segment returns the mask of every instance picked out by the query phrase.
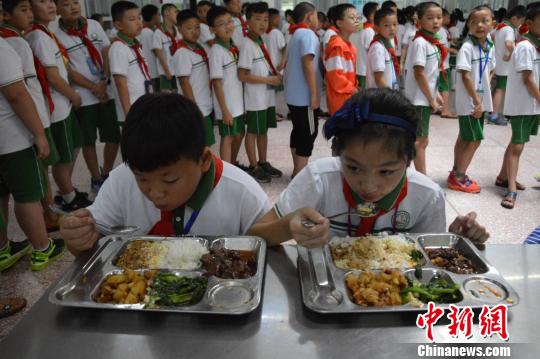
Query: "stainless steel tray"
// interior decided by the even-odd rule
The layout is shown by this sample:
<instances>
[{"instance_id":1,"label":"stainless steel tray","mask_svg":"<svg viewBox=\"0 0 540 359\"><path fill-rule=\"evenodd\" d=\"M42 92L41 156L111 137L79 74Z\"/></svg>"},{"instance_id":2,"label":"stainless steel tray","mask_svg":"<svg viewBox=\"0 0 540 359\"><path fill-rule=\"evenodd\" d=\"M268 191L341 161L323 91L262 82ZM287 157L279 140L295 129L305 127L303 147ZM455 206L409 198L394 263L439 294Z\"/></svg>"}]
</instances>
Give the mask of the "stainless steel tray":
<instances>
[{"instance_id":1,"label":"stainless steel tray","mask_svg":"<svg viewBox=\"0 0 540 359\"><path fill-rule=\"evenodd\" d=\"M469 306L473 308L480 308L485 305L505 304L509 306L517 305L519 301L519 296L500 274L480 253L468 239L451 233L441 234L405 234L408 240L413 241L424 256L421 282L427 283L435 274L459 285L463 300L453 304L459 307ZM338 268L334 263L328 245L322 248L309 250L298 245L298 267L300 278L303 302L310 309L319 313L340 313L405 312L426 311L427 305L416 307L409 303L397 306L371 307L366 307L355 304L352 300L345 283L346 276L363 272L358 270L346 270ZM457 274L436 266L429 259L425 249L431 247L454 247L464 252L475 265L479 273L473 274ZM406 277L414 280L414 269L406 269L398 268L403 270ZM488 287L496 290L502 296L498 297L487 289ZM449 304L437 304L437 307L448 308ZM478 294L483 291L485 295Z\"/></svg>"},{"instance_id":2,"label":"stainless steel tray","mask_svg":"<svg viewBox=\"0 0 540 359\"><path fill-rule=\"evenodd\" d=\"M218 237L214 238L134 236L135 237L111 235L101 239L97 250L82 267L75 265L58 281L51 291L49 297L50 302L60 306L141 311L237 315L246 314L255 310L260 304L265 269L266 249L266 244L263 239L256 237ZM257 270L254 276L244 279L224 279L213 276L209 277L205 294L199 303L190 306L164 307L157 309L145 308L145 304L110 304L98 303L93 300L95 294L106 275L120 273L123 269L114 265L119 255L128 242L139 240L186 240L198 240L209 248L224 246L226 249L255 251L257 263ZM199 268L191 271L179 270L159 270L189 277L200 276L204 274L204 269Z\"/></svg>"}]
</instances>

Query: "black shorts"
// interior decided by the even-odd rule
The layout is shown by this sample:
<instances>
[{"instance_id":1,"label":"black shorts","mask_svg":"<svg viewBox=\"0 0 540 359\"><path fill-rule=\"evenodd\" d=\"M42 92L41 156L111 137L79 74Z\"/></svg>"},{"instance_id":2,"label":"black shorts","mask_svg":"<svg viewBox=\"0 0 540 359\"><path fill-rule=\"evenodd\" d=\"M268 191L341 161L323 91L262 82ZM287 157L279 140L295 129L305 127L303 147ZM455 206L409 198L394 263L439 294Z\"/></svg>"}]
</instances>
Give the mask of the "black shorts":
<instances>
[{"instance_id":1,"label":"black shorts","mask_svg":"<svg viewBox=\"0 0 540 359\"><path fill-rule=\"evenodd\" d=\"M315 130L313 134L310 133L308 114L308 106L295 106L288 104L288 107L290 111L293 127L290 137L290 148L294 148L297 156L308 157L312 154L314 143L318 133L318 119L313 112Z\"/></svg>"}]
</instances>

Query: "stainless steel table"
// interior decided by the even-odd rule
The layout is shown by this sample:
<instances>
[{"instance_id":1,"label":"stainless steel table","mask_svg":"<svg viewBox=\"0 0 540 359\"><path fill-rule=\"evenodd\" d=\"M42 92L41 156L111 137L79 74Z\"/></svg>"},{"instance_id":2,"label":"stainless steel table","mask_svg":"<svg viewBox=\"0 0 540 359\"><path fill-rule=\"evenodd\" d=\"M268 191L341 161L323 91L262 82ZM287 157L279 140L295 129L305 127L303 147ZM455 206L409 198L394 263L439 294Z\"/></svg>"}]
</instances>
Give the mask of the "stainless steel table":
<instances>
[{"instance_id":1,"label":"stainless steel table","mask_svg":"<svg viewBox=\"0 0 540 359\"><path fill-rule=\"evenodd\" d=\"M426 343L424 331L415 326L416 314L318 315L302 305L296 265L297 252L294 245L268 249L264 295L261 307L253 313L242 317L128 312L121 311L63 308L49 304L46 293L5 339L0 342L0 359L43 358L115 358L243 358L369 358L382 357L395 358L416 357L417 345L403 343ZM540 246L504 245L489 245L484 252L487 258L503 275L520 295L521 303L510 310L508 327L510 335L509 343L529 343L540 342L538 326L540 319ZM435 338L440 342L464 342L464 339L452 339L448 334L445 322L435 327ZM522 353L519 357L538 358L538 346L514 344L512 350L518 346ZM468 343L501 343L498 337L485 339L475 335ZM476 323L473 333L479 332Z\"/></svg>"}]
</instances>

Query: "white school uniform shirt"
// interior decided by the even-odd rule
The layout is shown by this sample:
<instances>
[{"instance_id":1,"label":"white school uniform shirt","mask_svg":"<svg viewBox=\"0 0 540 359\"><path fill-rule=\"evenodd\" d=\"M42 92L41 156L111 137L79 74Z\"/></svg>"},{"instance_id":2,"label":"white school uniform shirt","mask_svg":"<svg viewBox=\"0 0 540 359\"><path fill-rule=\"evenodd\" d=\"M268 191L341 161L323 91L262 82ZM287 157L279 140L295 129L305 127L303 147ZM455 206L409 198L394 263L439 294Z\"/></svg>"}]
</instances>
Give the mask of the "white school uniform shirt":
<instances>
[{"instance_id":1,"label":"white school uniform shirt","mask_svg":"<svg viewBox=\"0 0 540 359\"><path fill-rule=\"evenodd\" d=\"M384 77L387 87L396 89L398 83L391 54L380 41L377 41L369 48L367 61L366 84L366 88L377 88L374 73L377 72L384 72Z\"/></svg>"},{"instance_id":2,"label":"white school uniform shirt","mask_svg":"<svg viewBox=\"0 0 540 359\"><path fill-rule=\"evenodd\" d=\"M141 34L137 37L142 47L142 53L147 63L149 72L151 78L154 79L159 77L157 66L158 61L153 51L152 51L154 32L151 28L144 27L141 32Z\"/></svg>"},{"instance_id":3,"label":"white school uniform shirt","mask_svg":"<svg viewBox=\"0 0 540 359\"><path fill-rule=\"evenodd\" d=\"M7 99L0 93L0 155L8 154L31 147L33 143L33 136L26 128L21 120L16 115ZM0 88L19 82L24 80L23 70L21 58L9 44L1 37L0 38L0 72Z\"/></svg>"},{"instance_id":4,"label":"white school uniform shirt","mask_svg":"<svg viewBox=\"0 0 540 359\"><path fill-rule=\"evenodd\" d=\"M242 24L239 18L235 16L232 16L233 21L234 25L234 29L232 37L233 41L237 47L241 47L243 43L245 38L243 33Z\"/></svg>"},{"instance_id":5,"label":"white school uniform shirt","mask_svg":"<svg viewBox=\"0 0 540 359\"><path fill-rule=\"evenodd\" d=\"M174 71L172 67L172 55L170 49L172 43L169 37L159 28L154 31L152 47L152 51L158 49L162 51L165 57L165 60L169 67L171 73L172 75ZM165 72L161 64L157 58L156 59L157 71L160 76L164 76ZM176 38L179 42L182 38L177 29L176 34Z\"/></svg>"},{"instance_id":6,"label":"white school uniform shirt","mask_svg":"<svg viewBox=\"0 0 540 359\"><path fill-rule=\"evenodd\" d=\"M508 76L511 69L512 59L508 61L504 61L503 57L504 58L508 52L506 46L506 42L510 41L515 44L515 33L514 29L510 26L505 26L495 32L494 43L495 41L495 57L496 61L495 74L499 76Z\"/></svg>"},{"instance_id":7,"label":"white school uniform shirt","mask_svg":"<svg viewBox=\"0 0 540 359\"><path fill-rule=\"evenodd\" d=\"M341 162L339 157L327 157L310 162L289 184L285 190L281 193L277 202L273 207L279 218L304 207L315 209L324 216L330 216L348 211L349 206L343 194L343 178L341 172ZM438 233L446 231L445 205L444 194L440 187L426 176L408 167L407 172L408 184L407 195L399 205L397 209L397 216L395 209L379 217L375 222L373 231L377 232L393 229L393 217L398 231L413 233ZM347 214L330 222L330 230L331 236L344 236L348 234ZM351 228L353 236L361 220L351 216Z\"/></svg>"},{"instance_id":8,"label":"white school uniform shirt","mask_svg":"<svg viewBox=\"0 0 540 359\"><path fill-rule=\"evenodd\" d=\"M219 182L207 199L188 235L209 236L236 235L244 235L252 225L272 208L267 195L252 177L230 164L224 162L222 175ZM139 189L132 171L125 164L121 164L111 172L109 177L99 192L93 204L88 209L96 220L110 226L136 223L140 230L137 234L146 235L160 219L161 212ZM186 207L185 212L185 218L190 218L193 212L192 208ZM227 204L227 211L223 209L223 204Z\"/></svg>"},{"instance_id":9,"label":"white school uniform shirt","mask_svg":"<svg viewBox=\"0 0 540 359\"><path fill-rule=\"evenodd\" d=\"M243 89L242 83L238 78L238 67L237 62L229 50L216 42L211 48L209 55L210 67L210 79L221 79L222 87L227 108L233 118L242 115L244 112ZM213 102L215 115L216 119L223 120L223 114L216 95L213 91Z\"/></svg>"},{"instance_id":10,"label":"white school uniform shirt","mask_svg":"<svg viewBox=\"0 0 540 359\"><path fill-rule=\"evenodd\" d=\"M440 43L445 46L444 47L448 49L451 46L449 40L450 35L448 30L442 26L438 32L439 37L440 35ZM450 68L449 60L450 56L449 52L448 55L445 60L443 66L445 70L449 68Z\"/></svg>"},{"instance_id":11,"label":"white school uniform shirt","mask_svg":"<svg viewBox=\"0 0 540 359\"><path fill-rule=\"evenodd\" d=\"M39 60L44 67L56 67L61 78L68 82L68 74L62 55L58 46L54 39L47 34L40 30L35 30L27 33L27 39L34 54ZM63 95L52 86L50 86L51 97L54 104L54 110L50 118L52 123L57 123L65 120L69 115L72 109L72 105L68 98Z\"/></svg>"},{"instance_id":12,"label":"white school uniform shirt","mask_svg":"<svg viewBox=\"0 0 540 359\"><path fill-rule=\"evenodd\" d=\"M421 90L416 81L414 74L414 66L422 66L430 89L434 98L437 90L437 81L439 76L440 68L439 62L440 60L440 51L436 46L430 43L422 37L418 37L411 43L409 47L405 66L406 70L405 83L405 94L410 101L416 106L430 106L429 102Z\"/></svg>"},{"instance_id":13,"label":"white school uniform shirt","mask_svg":"<svg viewBox=\"0 0 540 359\"><path fill-rule=\"evenodd\" d=\"M449 30L450 36L451 34L452 42L455 44L457 44L457 40L460 38L461 34L460 30L458 27L454 26L452 27L450 27Z\"/></svg>"},{"instance_id":14,"label":"white school uniform shirt","mask_svg":"<svg viewBox=\"0 0 540 359\"><path fill-rule=\"evenodd\" d=\"M368 28L360 31L359 35L357 39L358 43L353 43L357 49L357 54L356 73L361 76L366 76L367 70L366 64L367 56L367 52L375 34L374 28Z\"/></svg>"},{"instance_id":15,"label":"white school uniform shirt","mask_svg":"<svg viewBox=\"0 0 540 359\"><path fill-rule=\"evenodd\" d=\"M199 41L198 41L208 54L210 50L211 46L210 46L206 43L215 39L215 35L211 32L209 26L206 24L201 22L200 25L200 34Z\"/></svg>"},{"instance_id":16,"label":"white school uniform shirt","mask_svg":"<svg viewBox=\"0 0 540 359\"><path fill-rule=\"evenodd\" d=\"M90 81L96 83L104 79L103 71L98 70L93 63L90 57L88 50L82 41L78 36L73 36L69 35L59 27L54 33L58 39L66 49L68 53L70 67ZM103 49L110 46L110 42L99 22L88 18L88 30L87 35L101 55ZM88 89L74 83L70 84L81 97L82 102L81 106L88 106L100 103L99 99Z\"/></svg>"},{"instance_id":17,"label":"white school uniform shirt","mask_svg":"<svg viewBox=\"0 0 540 359\"><path fill-rule=\"evenodd\" d=\"M511 116L532 115L536 115L540 114L540 104L529 92L523 82L522 71L532 71L533 78L537 83L537 87L540 86L540 55L534 46L527 40L519 42L516 46L513 53L511 61L511 67L508 76L507 89L505 97L504 110L504 115Z\"/></svg>"},{"instance_id":18,"label":"white school uniform shirt","mask_svg":"<svg viewBox=\"0 0 540 359\"><path fill-rule=\"evenodd\" d=\"M283 35L279 30L274 28L269 33L265 33L262 37L270 56L271 60L273 64L276 69L280 64L282 60L282 55L281 51L286 47L285 39Z\"/></svg>"},{"instance_id":19,"label":"white school uniform shirt","mask_svg":"<svg viewBox=\"0 0 540 359\"><path fill-rule=\"evenodd\" d=\"M404 32L401 39L401 46L410 45L411 41L412 42L417 31L416 25L408 22L404 25Z\"/></svg>"},{"instance_id":20,"label":"white school uniform shirt","mask_svg":"<svg viewBox=\"0 0 540 359\"><path fill-rule=\"evenodd\" d=\"M5 39L8 43L17 53L21 59L22 69L26 86L33 100L42 124L44 128L50 127L50 112L40 83L37 77L35 66L33 53L28 43L24 38L19 36L20 37L10 37Z\"/></svg>"},{"instance_id":21,"label":"white school uniform shirt","mask_svg":"<svg viewBox=\"0 0 540 359\"><path fill-rule=\"evenodd\" d=\"M147 80L140 68L134 50L122 41L114 41L110 47L109 52L109 59L111 75L121 75L126 77L129 96L130 98L130 104L132 104L140 97L146 93L145 83ZM116 85L113 78L112 81L115 96L119 101L115 101L118 119L121 122L125 121L126 114L124 113Z\"/></svg>"},{"instance_id":22,"label":"white school uniform shirt","mask_svg":"<svg viewBox=\"0 0 540 359\"><path fill-rule=\"evenodd\" d=\"M405 25L399 24L398 24L396 37L397 39L396 54L397 56L401 56L402 48L402 39L406 29Z\"/></svg>"},{"instance_id":23,"label":"white school uniform shirt","mask_svg":"<svg viewBox=\"0 0 540 359\"><path fill-rule=\"evenodd\" d=\"M178 82L178 89L180 94L183 94L178 77L189 77L189 82L192 88L193 94L197 105L204 116L210 115L213 109L212 97L210 87L210 80L208 66L202 56L189 49L182 47L177 50L172 60L172 70Z\"/></svg>"},{"instance_id":24,"label":"white school uniform shirt","mask_svg":"<svg viewBox=\"0 0 540 359\"><path fill-rule=\"evenodd\" d=\"M478 47L474 45L469 37L463 44L458 54L456 62L456 69L458 73L456 77L456 112L458 116L467 116L474 112L473 100L469 95L464 85L460 71L469 71L476 90L482 100L483 111L489 112L493 110L490 82L490 72L495 68L496 62L494 55L494 50L492 46L489 50L487 64L480 79L480 64L484 66L486 59L486 53L480 51Z\"/></svg>"},{"instance_id":25,"label":"white school uniform shirt","mask_svg":"<svg viewBox=\"0 0 540 359\"><path fill-rule=\"evenodd\" d=\"M323 59L325 53L326 47L332 37L337 35L337 32L330 28L326 30L321 38L322 53Z\"/></svg>"},{"instance_id":26,"label":"white school uniform shirt","mask_svg":"<svg viewBox=\"0 0 540 359\"><path fill-rule=\"evenodd\" d=\"M267 77L272 75L271 69L265 58L260 46L248 37L246 37L244 41L243 45L240 49L238 68L249 70L251 74L256 76ZM246 111L259 111L268 109L270 107L275 106L275 92L273 87L266 84L258 84L244 83L244 91L245 107Z\"/></svg>"}]
</instances>

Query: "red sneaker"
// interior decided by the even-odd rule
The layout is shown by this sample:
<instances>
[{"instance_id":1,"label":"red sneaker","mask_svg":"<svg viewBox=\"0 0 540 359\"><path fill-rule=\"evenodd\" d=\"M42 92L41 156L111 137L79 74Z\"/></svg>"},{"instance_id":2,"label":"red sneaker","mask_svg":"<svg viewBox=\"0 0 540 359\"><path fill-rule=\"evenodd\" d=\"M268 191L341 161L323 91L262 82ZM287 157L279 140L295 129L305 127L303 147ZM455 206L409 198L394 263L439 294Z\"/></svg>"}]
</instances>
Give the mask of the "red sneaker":
<instances>
[{"instance_id":1,"label":"red sneaker","mask_svg":"<svg viewBox=\"0 0 540 359\"><path fill-rule=\"evenodd\" d=\"M469 193L480 193L481 189L479 185L474 181L467 176L461 177L463 178L458 178L452 170L449 176L447 181L449 189Z\"/></svg>"}]
</instances>

